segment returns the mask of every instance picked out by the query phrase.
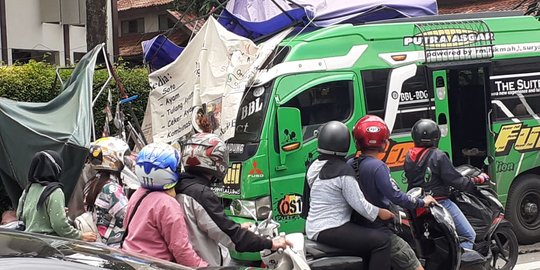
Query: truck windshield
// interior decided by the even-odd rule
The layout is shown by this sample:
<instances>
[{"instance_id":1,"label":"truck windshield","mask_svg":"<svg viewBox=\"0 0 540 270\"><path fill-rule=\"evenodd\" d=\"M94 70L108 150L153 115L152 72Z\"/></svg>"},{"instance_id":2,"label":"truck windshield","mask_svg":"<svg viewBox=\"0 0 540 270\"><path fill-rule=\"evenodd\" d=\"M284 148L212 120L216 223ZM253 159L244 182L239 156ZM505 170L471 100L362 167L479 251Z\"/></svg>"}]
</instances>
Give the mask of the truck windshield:
<instances>
[{"instance_id":1,"label":"truck windshield","mask_svg":"<svg viewBox=\"0 0 540 270\"><path fill-rule=\"evenodd\" d=\"M247 88L242 99L236 122L235 136L229 140L232 142L259 142L260 137L265 115L268 108L268 103L270 99L271 91L270 83L263 86Z\"/></svg>"}]
</instances>

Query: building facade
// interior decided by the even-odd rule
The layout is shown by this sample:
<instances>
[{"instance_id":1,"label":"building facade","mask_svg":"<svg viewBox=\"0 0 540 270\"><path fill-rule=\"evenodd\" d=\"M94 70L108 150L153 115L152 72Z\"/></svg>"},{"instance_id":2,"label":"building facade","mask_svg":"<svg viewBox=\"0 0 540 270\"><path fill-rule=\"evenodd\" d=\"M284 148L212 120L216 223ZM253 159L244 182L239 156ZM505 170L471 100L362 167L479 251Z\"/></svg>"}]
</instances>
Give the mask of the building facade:
<instances>
[{"instance_id":1,"label":"building facade","mask_svg":"<svg viewBox=\"0 0 540 270\"><path fill-rule=\"evenodd\" d=\"M0 0L0 61L4 64L25 63L32 59L39 61L45 61L55 65L65 66L73 64L87 52L85 24L85 0Z\"/></svg>"},{"instance_id":2,"label":"building facade","mask_svg":"<svg viewBox=\"0 0 540 270\"><path fill-rule=\"evenodd\" d=\"M160 34L166 35L171 41L180 46L185 46L190 39L202 26L206 20L198 19L195 15L182 13L174 10L173 4L173 0L117 0L118 20L118 46L119 50L118 55L125 60L137 64L142 64L143 52L141 42L147 40L151 39Z\"/></svg>"}]
</instances>

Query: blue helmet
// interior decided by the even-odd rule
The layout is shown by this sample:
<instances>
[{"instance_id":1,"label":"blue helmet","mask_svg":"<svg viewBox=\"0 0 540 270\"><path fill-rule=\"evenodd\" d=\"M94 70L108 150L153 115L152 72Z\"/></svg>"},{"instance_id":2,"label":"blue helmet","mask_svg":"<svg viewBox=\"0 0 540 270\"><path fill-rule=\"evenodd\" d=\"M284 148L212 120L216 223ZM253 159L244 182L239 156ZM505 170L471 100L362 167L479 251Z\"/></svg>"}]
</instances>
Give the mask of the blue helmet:
<instances>
[{"instance_id":1,"label":"blue helmet","mask_svg":"<svg viewBox=\"0 0 540 270\"><path fill-rule=\"evenodd\" d=\"M165 190L173 188L178 181L178 176L177 171L180 166L181 156L180 152L170 145L163 143L153 143L146 146L139 152L136 160L135 173L142 187L152 190Z\"/></svg>"}]
</instances>

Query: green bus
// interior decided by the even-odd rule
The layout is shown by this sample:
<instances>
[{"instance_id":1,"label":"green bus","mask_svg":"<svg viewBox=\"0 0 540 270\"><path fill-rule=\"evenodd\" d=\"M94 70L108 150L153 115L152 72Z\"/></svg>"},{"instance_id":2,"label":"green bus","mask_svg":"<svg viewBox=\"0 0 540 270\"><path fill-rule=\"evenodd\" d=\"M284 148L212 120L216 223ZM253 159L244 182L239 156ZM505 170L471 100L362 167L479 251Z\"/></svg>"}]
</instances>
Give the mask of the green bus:
<instances>
[{"instance_id":1,"label":"green bus","mask_svg":"<svg viewBox=\"0 0 540 270\"><path fill-rule=\"evenodd\" d=\"M358 25L338 25L292 36L284 40L260 70L253 86L246 89L237 119L235 136L228 141L230 165L226 178L213 189L222 199L228 214L239 223L264 218L271 212L283 232L303 232L305 221L300 215L307 202L303 197L306 167L317 157L317 129L329 120L341 121L351 128L365 113L383 117L391 130L391 142L380 158L390 166L392 176L404 191L406 187L403 165L406 153L413 145L410 132L412 126L419 118L430 118L438 123L443 133L439 147L447 153L455 165L470 164L483 169L492 176L499 197L506 207L506 218L510 221L521 243L529 243L540 240L540 117L540 19L530 16L518 16L514 13L496 13L403 19ZM257 260L258 253L232 253L238 260ZM350 154L356 150L351 143Z\"/></svg>"}]
</instances>

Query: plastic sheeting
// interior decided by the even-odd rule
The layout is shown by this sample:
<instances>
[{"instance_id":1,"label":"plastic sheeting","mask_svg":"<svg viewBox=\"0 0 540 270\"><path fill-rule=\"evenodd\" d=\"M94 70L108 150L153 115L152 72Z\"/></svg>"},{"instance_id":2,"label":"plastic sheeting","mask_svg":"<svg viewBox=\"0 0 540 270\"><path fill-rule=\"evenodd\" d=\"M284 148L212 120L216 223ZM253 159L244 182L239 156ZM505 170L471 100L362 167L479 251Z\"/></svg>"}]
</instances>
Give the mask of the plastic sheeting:
<instances>
[{"instance_id":1,"label":"plastic sheeting","mask_svg":"<svg viewBox=\"0 0 540 270\"><path fill-rule=\"evenodd\" d=\"M144 56L143 58L144 64L148 64L151 70L152 71L157 70L167 65L172 62L181 54L184 49L183 47L179 47L163 35L158 35L152 39L148 40L142 42Z\"/></svg>"},{"instance_id":2,"label":"plastic sheeting","mask_svg":"<svg viewBox=\"0 0 540 270\"><path fill-rule=\"evenodd\" d=\"M408 1L398 0L374 0L360 1L338 0L230 0L225 10L218 21L228 30L237 34L254 39L266 35L270 35L290 26L324 27L342 23L360 23L397 18L425 16L437 14L437 5L436 0L412 0Z\"/></svg>"},{"instance_id":3,"label":"plastic sheeting","mask_svg":"<svg viewBox=\"0 0 540 270\"><path fill-rule=\"evenodd\" d=\"M64 161L64 169L60 180L64 185L64 191L67 201L75 185L87 156L91 139L92 117L92 111L91 104L93 77L96 60L104 45L99 45L84 56L74 70L69 80L64 83L61 93L51 101L44 103L33 103L12 101L4 98L0 98L0 156L0 179L12 202L13 207L17 204L22 190L28 184L27 177L30 163L33 156L36 152L44 150L54 150L60 153Z\"/></svg>"}]
</instances>

